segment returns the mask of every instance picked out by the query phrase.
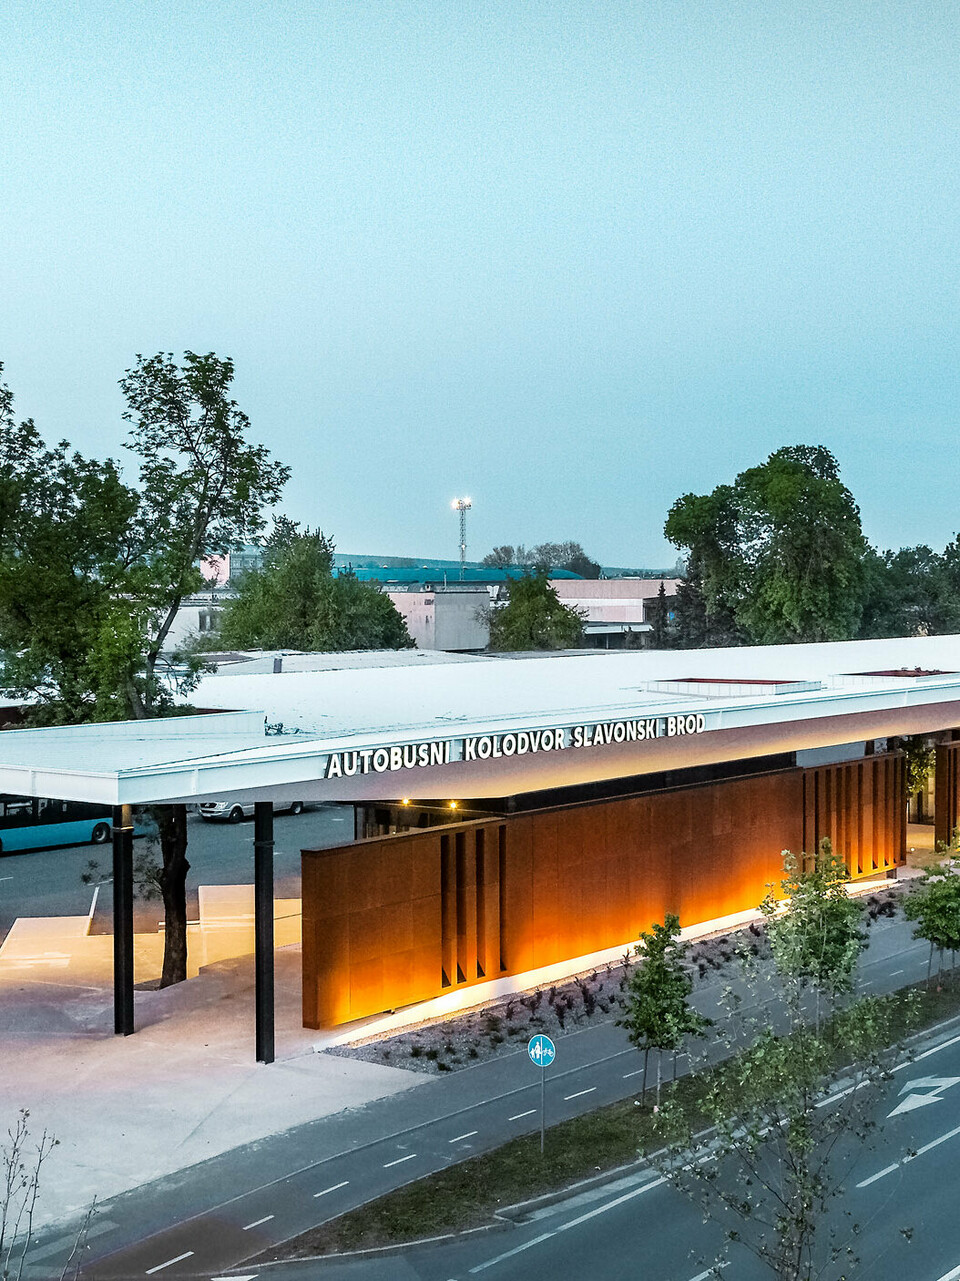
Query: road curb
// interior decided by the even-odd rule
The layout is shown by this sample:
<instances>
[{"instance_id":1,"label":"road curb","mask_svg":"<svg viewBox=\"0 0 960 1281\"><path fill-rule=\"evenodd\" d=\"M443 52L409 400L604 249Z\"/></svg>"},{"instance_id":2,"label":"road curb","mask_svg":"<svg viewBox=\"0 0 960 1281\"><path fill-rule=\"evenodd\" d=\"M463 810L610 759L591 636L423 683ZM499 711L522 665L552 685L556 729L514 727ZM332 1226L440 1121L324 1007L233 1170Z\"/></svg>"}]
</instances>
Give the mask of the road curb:
<instances>
[{"instance_id":1,"label":"road curb","mask_svg":"<svg viewBox=\"0 0 960 1281\"><path fill-rule=\"evenodd\" d=\"M331 1264L390 1256L406 1250L451 1242L487 1233L507 1230L513 1224L506 1222L493 1222L458 1232L454 1232L376 1247L322 1255L312 1255L260 1261L252 1260L221 1272L224 1277L247 1274L250 1268L266 1268L304 1263Z\"/></svg>"}]
</instances>

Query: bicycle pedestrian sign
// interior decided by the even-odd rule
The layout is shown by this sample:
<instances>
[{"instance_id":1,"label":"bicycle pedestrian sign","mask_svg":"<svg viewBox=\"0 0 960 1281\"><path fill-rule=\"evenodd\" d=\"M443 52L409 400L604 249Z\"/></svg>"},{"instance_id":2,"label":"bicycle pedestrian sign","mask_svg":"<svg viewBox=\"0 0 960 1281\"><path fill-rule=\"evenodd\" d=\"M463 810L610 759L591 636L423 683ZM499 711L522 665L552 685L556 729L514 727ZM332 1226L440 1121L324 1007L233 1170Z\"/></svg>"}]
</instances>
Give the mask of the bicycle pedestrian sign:
<instances>
[{"instance_id":1,"label":"bicycle pedestrian sign","mask_svg":"<svg viewBox=\"0 0 960 1281\"><path fill-rule=\"evenodd\" d=\"M534 1064L542 1068L548 1067L553 1063L556 1056L556 1046L550 1037L539 1033L529 1041L527 1048L529 1057Z\"/></svg>"},{"instance_id":2,"label":"bicycle pedestrian sign","mask_svg":"<svg viewBox=\"0 0 960 1281\"><path fill-rule=\"evenodd\" d=\"M540 1094L540 1150L542 1156L544 1151L545 1117L544 1089L546 1073L544 1069L553 1064L556 1056L556 1046L549 1036L539 1033L528 1042L527 1051L532 1063L541 1069L540 1078L541 1087Z\"/></svg>"}]
</instances>

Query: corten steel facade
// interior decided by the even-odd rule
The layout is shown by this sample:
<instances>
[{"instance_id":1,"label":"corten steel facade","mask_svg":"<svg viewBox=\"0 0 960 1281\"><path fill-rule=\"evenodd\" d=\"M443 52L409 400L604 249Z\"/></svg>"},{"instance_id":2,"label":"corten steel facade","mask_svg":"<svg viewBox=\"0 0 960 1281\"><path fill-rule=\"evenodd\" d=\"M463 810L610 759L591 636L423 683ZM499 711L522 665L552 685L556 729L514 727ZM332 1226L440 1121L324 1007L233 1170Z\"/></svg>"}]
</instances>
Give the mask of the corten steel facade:
<instances>
[{"instance_id":1,"label":"corten steel facade","mask_svg":"<svg viewBox=\"0 0 960 1281\"><path fill-rule=\"evenodd\" d=\"M937 745L935 757L935 841L949 845L960 822L960 741Z\"/></svg>"},{"instance_id":2,"label":"corten steel facade","mask_svg":"<svg viewBox=\"0 0 960 1281\"><path fill-rule=\"evenodd\" d=\"M676 789L456 825L303 854L303 1017L305 1027L326 1028L441 995L449 990L528 971L623 944L669 912L677 912L684 926L753 908L782 873L781 850L811 850L828 835L855 877L891 868L905 860L904 760L898 751L836 765L790 769Z\"/></svg>"},{"instance_id":3,"label":"corten steel facade","mask_svg":"<svg viewBox=\"0 0 960 1281\"><path fill-rule=\"evenodd\" d=\"M905 862L906 822L905 762L901 753L885 753L836 764L803 770L803 831L800 849L812 855L824 838L829 839L835 852L843 858L851 880L887 871Z\"/></svg>"}]
</instances>

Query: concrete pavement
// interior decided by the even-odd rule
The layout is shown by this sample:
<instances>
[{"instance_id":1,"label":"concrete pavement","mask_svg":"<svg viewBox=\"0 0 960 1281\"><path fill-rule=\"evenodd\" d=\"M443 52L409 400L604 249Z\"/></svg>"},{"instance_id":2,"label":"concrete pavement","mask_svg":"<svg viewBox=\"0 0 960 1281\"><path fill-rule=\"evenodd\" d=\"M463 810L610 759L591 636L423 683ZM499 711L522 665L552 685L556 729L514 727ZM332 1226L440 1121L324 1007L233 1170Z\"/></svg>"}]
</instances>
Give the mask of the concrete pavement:
<instances>
[{"instance_id":1,"label":"concrete pavement","mask_svg":"<svg viewBox=\"0 0 960 1281\"><path fill-rule=\"evenodd\" d=\"M45 1166L36 1219L39 1226L81 1212L95 1195L100 1202L245 1144L400 1091L414 1090L427 1079L419 1074L313 1052L314 1035L300 1026L299 947L277 951L277 1062L268 1068L253 1061L254 974L251 957L216 964L188 983L161 991L135 992L137 1033L120 1039L112 1031L112 992L104 985L78 986L57 981L56 971L27 971L19 981L0 985L0 1024L2 1028L4 1128L21 1108L29 1108L31 1130L37 1136L45 1128L60 1140Z\"/></svg>"}]
</instances>

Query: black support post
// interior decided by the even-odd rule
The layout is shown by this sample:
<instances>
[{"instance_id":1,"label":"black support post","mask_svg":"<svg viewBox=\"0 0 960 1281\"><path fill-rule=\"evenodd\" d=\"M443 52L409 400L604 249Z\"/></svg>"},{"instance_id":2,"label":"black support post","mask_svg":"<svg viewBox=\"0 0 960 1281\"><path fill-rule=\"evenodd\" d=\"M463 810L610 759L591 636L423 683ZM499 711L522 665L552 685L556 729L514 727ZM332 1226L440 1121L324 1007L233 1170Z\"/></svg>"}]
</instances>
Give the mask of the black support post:
<instances>
[{"instance_id":1,"label":"black support post","mask_svg":"<svg viewBox=\"0 0 960 1281\"><path fill-rule=\"evenodd\" d=\"M128 1035L134 1032L134 944L133 921L133 822L131 806L118 806L113 809L112 841L113 853L113 923L114 945L114 1020L116 1035Z\"/></svg>"},{"instance_id":2,"label":"black support post","mask_svg":"<svg viewBox=\"0 0 960 1281\"><path fill-rule=\"evenodd\" d=\"M274 937L273 802L256 802L254 818L255 891L256 1058L258 1062L273 1063L275 1056L274 1017Z\"/></svg>"}]
</instances>

